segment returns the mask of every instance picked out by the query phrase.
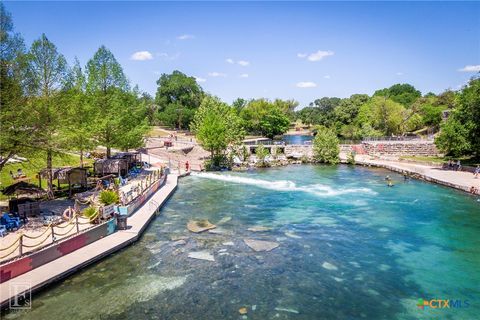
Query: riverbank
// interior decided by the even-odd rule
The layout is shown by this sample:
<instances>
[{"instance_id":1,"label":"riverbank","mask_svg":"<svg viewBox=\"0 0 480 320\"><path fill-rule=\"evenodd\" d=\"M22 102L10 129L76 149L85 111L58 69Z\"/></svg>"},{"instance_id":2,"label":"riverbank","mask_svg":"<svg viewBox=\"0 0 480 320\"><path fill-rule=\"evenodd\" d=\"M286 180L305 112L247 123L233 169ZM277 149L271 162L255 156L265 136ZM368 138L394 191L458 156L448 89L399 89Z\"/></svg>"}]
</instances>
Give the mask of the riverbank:
<instances>
[{"instance_id":1,"label":"riverbank","mask_svg":"<svg viewBox=\"0 0 480 320\"><path fill-rule=\"evenodd\" d=\"M397 172L419 179L442 185L470 193L472 187L480 191L480 179L475 179L473 174L469 172L461 171L445 170L438 166L425 164L390 160L374 159L368 156L357 155L355 159L357 165L373 166L380 167ZM477 195L480 193L477 190Z\"/></svg>"},{"instance_id":2,"label":"riverbank","mask_svg":"<svg viewBox=\"0 0 480 320\"><path fill-rule=\"evenodd\" d=\"M121 249L138 240L141 235L160 208L169 198L177 187L178 179L178 175L174 174L169 174L165 184L132 215L128 219L128 229L115 232L103 238L50 262L12 279L1 283L0 298L2 309L8 306L13 297L28 297L33 293L55 282L60 280L93 263ZM23 284L20 290L18 284Z\"/></svg>"}]
</instances>

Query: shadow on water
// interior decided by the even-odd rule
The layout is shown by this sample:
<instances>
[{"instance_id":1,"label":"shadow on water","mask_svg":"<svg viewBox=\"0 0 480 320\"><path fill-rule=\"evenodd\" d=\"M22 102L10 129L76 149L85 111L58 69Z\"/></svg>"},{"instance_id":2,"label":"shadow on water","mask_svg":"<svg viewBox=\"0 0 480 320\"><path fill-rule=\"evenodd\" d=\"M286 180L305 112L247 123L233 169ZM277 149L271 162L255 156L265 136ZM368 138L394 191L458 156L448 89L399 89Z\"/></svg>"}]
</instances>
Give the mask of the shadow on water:
<instances>
[{"instance_id":1,"label":"shadow on water","mask_svg":"<svg viewBox=\"0 0 480 320\"><path fill-rule=\"evenodd\" d=\"M455 287L462 296L448 298L474 297L475 284L480 277L474 266L480 255L476 240L467 243L461 233L473 238L480 227L480 222L474 218L459 227L459 216L478 208L479 204L451 191L416 181L402 184L400 176L389 173L396 182L395 193L384 182L385 171L362 168L336 167L296 166L243 174L226 174L254 179L241 183L195 176L182 179L179 188L148 228L139 242L54 286L34 297L32 311L6 314L6 318L45 319L92 319L242 319L238 308L248 307L247 319L413 319L431 315L417 310L416 300L450 292ZM218 224L217 233L190 234L185 227L188 220L203 218ZM281 245L269 252L254 252L242 241L246 238L274 241ZM214 255L216 262L188 259L188 252L207 251ZM468 319L469 314L439 313L442 319ZM255 225L270 227L270 231L252 232L246 229ZM436 283L434 278L457 269L452 276L446 275ZM423 195L429 199L424 202L414 201ZM295 185L288 183L273 183L286 180L294 181ZM456 276L461 272L465 273L462 279ZM456 221L458 226L452 226L450 221ZM308 188L316 188L314 194Z\"/></svg>"}]
</instances>

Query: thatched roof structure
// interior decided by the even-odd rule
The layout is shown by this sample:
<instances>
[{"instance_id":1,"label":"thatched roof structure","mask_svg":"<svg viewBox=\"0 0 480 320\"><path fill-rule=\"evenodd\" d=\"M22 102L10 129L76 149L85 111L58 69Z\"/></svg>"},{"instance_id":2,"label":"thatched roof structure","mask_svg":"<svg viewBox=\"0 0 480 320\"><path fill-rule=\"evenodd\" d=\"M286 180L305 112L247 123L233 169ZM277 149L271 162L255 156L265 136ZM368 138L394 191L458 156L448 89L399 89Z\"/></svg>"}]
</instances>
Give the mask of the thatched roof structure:
<instances>
[{"instance_id":1,"label":"thatched roof structure","mask_svg":"<svg viewBox=\"0 0 480 320\"><path fill-rule=\"evenodd\" d=\"M25 182L26 181L21 181L16 183L15 183L3 189L2 193L7 196L11 196L15 194L35 194L40 195L45 193L45 190L44 190L33 184Z\"/></svg>"}]
</instances>

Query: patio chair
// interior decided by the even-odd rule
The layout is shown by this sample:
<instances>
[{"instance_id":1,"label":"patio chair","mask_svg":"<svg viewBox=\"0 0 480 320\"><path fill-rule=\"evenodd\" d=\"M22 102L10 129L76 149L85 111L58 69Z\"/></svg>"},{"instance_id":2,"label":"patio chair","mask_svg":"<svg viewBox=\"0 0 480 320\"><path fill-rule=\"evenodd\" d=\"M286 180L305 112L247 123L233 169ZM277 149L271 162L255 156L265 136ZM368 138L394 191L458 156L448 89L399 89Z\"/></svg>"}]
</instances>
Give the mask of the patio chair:
<instances>
[{"instance_id":1,"label":"patio chair","mask_svg":"<svg viewBox=\"0 0 480 320\"><path fill-rule=\"evenodd\" d=\"M0 225L0 236L3 237L7 234L7 229L5 225Z\"/></svg>"},{"instance_id":2,"label":"patio chair","mask_svg":"<svg viewBox=\"0 0 480 320\"><path fill-rule=\"evenodd\" d=\"M17 229L20 227L21 223L19 218L18 217L14 218L10 217L8 213L4 213L1 218L1 223L5 225L7 229L8 230Z\"/></svg>"}]
</instances>

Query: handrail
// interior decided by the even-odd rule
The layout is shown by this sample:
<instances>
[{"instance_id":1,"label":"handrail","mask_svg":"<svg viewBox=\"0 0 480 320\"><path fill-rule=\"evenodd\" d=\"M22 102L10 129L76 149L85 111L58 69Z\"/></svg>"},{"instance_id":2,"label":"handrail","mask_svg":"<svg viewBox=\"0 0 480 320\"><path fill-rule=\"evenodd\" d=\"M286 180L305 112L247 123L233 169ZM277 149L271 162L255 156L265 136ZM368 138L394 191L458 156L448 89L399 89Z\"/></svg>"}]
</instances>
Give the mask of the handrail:
<instances>
[{"instance_id":1,"label":"handrail","mask_svg":"<svg viewBox=\"0 0 480 320\"><path fill-rule=\"evenodd\" d=\"M76 226L78 230L71 235L76 234L81 232L77 225L83 225L90 224L101 215L101 210L97 210L96 214L92 217L86 217L76 212L68 221L65 221L66 224L62 226L50 223L41 234L35 236L31 236L21 233L15 241L5 248L0 248L0 252L6 251L12 249L7 254L0 256L1 260L13 254L18 249L20 250L18 256L23 256L23 248L36 248L43 244L52 236L52 244L62 239L55 239L55 235L62 236L67 236ZM146 179L150 179L150 184L146 183L142 191L148 190L155 182L162 180L165 176L159 172L155 172ZM23 243L23 238L30 239L38 239L46 234L44 239L34 244L27 244ZM71 228L64 232L60 233L55 230L55 228L64 229L71 226ZM79 222L78 218L89 219L85 222ZM151 199L157 207L159 205L155 200ZM2 264L14 258L11 258L1 262Z\"/></svg>"}]
</instances>

